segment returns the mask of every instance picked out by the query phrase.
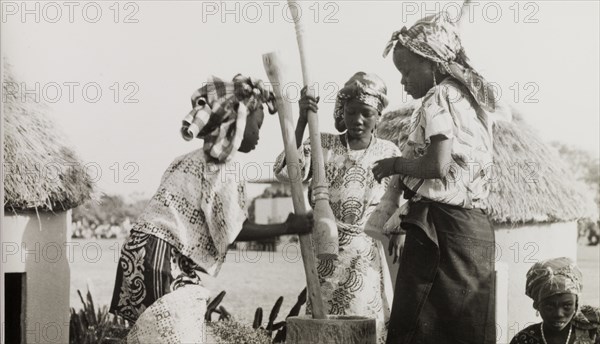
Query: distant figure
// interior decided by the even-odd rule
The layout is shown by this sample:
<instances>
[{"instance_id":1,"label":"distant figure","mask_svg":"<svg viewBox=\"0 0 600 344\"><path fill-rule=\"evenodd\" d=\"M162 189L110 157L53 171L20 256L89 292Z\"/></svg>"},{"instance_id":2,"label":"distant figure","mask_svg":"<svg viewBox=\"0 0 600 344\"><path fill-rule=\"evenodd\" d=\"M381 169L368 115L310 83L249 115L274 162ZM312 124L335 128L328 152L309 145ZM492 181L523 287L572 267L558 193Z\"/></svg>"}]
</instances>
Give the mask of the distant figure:
<instances>
[{"instance_id":1,"label":"distant figure","mask_svg":"<svg viewBox=\"0 0 600 344\"><path fill-rule=\"evenodd\" d=\"M526 293L533 301L533 306L542 318L542 322L529 326L521 331L512 339L511 344L548 344L555 343L600 344L600 308L579 304L582 287L582 274L580 270L570 258L562 257L538 262L531 267L527 274Z\"/></svg>"}]
</instances>

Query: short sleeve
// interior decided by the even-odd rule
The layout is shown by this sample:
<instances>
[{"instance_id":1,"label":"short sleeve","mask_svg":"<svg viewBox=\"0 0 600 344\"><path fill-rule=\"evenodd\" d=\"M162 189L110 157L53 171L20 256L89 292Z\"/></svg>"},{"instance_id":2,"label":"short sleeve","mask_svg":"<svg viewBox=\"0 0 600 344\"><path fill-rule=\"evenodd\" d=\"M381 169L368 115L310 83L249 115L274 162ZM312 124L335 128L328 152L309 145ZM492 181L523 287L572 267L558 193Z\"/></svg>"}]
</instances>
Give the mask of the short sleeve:
<instances>
[{"instance_id":1,"label":"short sleeve","mask_svg":"<svg viewBox=\"0 0 600 344\"><path fill-rule=\"evenodd\" d=\"M393 202L397 207L401 192L400 179L400 175L394 175L383 178L381 181L381 186L376 188L372 188L373 195L372 199L365 211L365 218L368 218L378 205L383 201L382 199L390 187L398 189L398 199ZM400 149L394 144L390 142L386 142L386 144L382 145L384 147L381 153L380 158L400 157L401 155Z\"/></svg>"},{"instance_id":2,"label":"short sleeve","mask_svg":"<svg viewBox=\"0 0 600 344\"><path fill-rule=\"evenodd\" d=\"M294 179L298 178L298 174L303 182L310 178L311 164L311 151L310 140L306 139L298 149L298 163L294 167L294 174L291 179L288 170L285 152L280 153L276 159L273 169L274 169L274 173L277 179L284 182L289 182Z\"/></svg>"},{"instance_id":3,"label":"short sleeve","mask_svg":"<svg viewBox=\"0 0 600 344\"><path fill-rule=\"evenodd\" d=\"M421 126L424 130L424 138L426 142L430 142L430 138L433 136L441 135L449 139L454 137L454 121L450 109L452 100L458 100L459 94L454 94L452 87L448 87L445 85L439 85L433 90L433 94L426 98L423 103L423 114Z\"/></svg>"}]
</instances>

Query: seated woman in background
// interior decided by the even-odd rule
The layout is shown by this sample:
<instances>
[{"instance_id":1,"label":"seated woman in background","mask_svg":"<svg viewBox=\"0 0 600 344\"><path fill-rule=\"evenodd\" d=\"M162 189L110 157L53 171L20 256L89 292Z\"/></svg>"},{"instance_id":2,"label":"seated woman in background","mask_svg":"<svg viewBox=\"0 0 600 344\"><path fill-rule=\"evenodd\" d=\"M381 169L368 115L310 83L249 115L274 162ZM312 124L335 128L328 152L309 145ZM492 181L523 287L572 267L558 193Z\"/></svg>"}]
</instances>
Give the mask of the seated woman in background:
<instances>
[{"instance_id":1,"label":"seated woman in background","mask_svg":"<svg viewBox=\"0 0 600 344\"><path fill-rule=\"evenodd\" d=\"M522 330L512 339L511 344L546 344L559 343L596 344L600 343L600 308L579 304L582 287L582 273L572 260L565 257L543 260L534 264L527 274L526 295L533 299L533 308L538 311L543 321L530 326Z\"/></svg>"}]
</instances>

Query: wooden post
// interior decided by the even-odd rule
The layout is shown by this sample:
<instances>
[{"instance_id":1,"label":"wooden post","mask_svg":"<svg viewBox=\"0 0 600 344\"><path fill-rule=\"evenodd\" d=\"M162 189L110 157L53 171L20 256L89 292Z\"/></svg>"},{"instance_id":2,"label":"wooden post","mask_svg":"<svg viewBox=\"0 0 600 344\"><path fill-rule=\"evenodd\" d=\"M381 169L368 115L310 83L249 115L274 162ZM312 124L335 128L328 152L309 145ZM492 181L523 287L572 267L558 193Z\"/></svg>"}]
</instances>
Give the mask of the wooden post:
<instances>
[{"instance_id":1,"label":"wooden post","mask_svg":"<svg viewBox=\"0 0 600 344\"><path fill-rule=\"evenodd\" d=\"M333 213L329 204L329 195L325 171L317 113L308 110L308 122L311 148L313 173L313 195L315 200L314 215L316 224L314 233L317 245L316 249L318 258L336 258L339 250L338 243L338 232L337 227ZM304 83L307 87L307 95L315 97L315 93L308 63L308 52L304 37L304 28L301 17L298 13L297 9L301 8L298 2L293 0L287 0L294 20L296 33L299 49Z\"/></svg>"},{"instance_id":2,"label":"wooden post","mask_svg":"<svg viewBox=\"0 0 600 344\"><path fill-rule=\"evenodd\" d=\"M294 210L296 214L306 214L306 206L304 200L304 194L302 184L302 176L301 167L299 164L298 151L296 145L291 104L283 98L281 91L284 81L280 60L277 53L263 54L263 63L274 92L284 145L288 175L290 179ZM316 267L316 260L312 242L312 234L305 234L299 236L301 251L307 282L307 291L312 307L313 318L322 319L326 318Z\"/></svg>"}]
</instances>

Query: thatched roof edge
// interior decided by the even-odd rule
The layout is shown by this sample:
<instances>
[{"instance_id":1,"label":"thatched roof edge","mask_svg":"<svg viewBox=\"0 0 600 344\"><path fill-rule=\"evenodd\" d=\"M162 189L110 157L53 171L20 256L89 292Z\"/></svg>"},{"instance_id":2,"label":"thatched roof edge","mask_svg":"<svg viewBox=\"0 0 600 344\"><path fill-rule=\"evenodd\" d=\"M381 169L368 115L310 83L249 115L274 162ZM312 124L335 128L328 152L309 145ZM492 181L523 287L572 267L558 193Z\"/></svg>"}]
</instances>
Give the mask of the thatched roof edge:
<instances>
[{"instance_id":1,"label":"thatched roof edge","mask_svg":"<svg viewBox=\"0 0 600 344\"><path fill-rule=\"evenodd\" d=\"M66 141L66 137L47 116L48 107L42 103L36 103L30 98L23 100L17 83L10 72L10 68L3 59L2 107L4 142L3 149L4 159L2 168L4 192L4 210L9 214L34 209L45 211L60 211L74 208L89 199L94 191L94 182L86 171L79 157Z\"/></svg>"},{"instance_id":2,"label":"thatched roof edge","mask_svg":"<svg viewBox=\"0 0 600 344\"><path fill-rule=\"evenodd\" d=\"M598 210L592 196L582 182L575 180L567 164L559 155L555 148L541 140L539 136L523 119L513 106L513 121L497 121L494 125L494 165L501 173L492 185L490 196L487 201L491 219L496 224L511 225L573 221L582 218L598 218ZM407 131L414 104L384 114L378 128L378 136L392 141L401 146L407 139Z\"/></svg>"}]
</instances>

